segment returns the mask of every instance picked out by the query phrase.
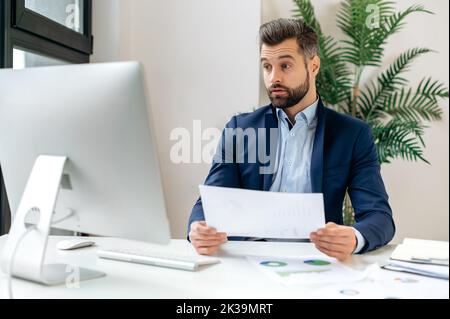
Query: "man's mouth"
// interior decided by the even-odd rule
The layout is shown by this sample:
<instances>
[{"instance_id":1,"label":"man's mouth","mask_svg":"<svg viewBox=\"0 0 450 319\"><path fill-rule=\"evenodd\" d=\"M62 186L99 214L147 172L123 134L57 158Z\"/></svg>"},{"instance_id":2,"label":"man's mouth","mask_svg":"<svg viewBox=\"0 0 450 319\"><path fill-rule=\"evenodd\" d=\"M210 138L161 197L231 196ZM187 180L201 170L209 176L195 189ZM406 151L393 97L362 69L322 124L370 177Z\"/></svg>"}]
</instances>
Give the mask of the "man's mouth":
<instances>
[{"instance_id":1,"label":"man's mouth","mask_svg":"<svg viewBox=\"0 0 450 319\"><path fill-rule=\"evenodd\" d=\"M282 89L273 89L275 90L271 90L271 93L275 95L279 95L287 93L286 92L286 90Z\"/></svg>"}]
</instances>

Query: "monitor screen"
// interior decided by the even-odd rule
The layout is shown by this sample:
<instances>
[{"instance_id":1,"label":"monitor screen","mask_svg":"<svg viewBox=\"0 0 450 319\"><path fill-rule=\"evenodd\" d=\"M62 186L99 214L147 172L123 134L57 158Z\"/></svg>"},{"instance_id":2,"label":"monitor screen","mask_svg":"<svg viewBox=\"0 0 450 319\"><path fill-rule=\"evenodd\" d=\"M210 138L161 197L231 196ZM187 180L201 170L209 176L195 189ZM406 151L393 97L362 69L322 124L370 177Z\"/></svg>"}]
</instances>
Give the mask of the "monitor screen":
<instances>
[{"instance_id":1,"label":"monitor screen","mask_svg":"<svg viewBox=\"0 0 450 319\"><path fill-rule=\"evenodd\" d=\"M39 156L67 156L53 218L53 227L102 236L110 236L157 243L168 243L170 236L169 224L167 218L156 148L152 126L153 121L149 109L142 66L135 62L75 65L0 71L0 161L13 217L18 208L34 164ZM28 218L33 221L32 213Z\"/></svg>"}]
</instances>

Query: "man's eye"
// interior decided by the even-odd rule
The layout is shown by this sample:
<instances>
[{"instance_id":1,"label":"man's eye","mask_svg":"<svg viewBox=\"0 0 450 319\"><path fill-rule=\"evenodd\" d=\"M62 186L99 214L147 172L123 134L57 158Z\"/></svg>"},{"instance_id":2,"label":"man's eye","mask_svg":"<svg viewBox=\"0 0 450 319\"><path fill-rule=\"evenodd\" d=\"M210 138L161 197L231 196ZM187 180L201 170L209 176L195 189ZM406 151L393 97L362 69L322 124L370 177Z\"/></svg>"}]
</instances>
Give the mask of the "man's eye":
<instances>
[{"instance_id":1,"label":"man's eye","mask_svg":"<svg viewBox=\"0 0 450 319\"><path fill-rule=\"evenodd\" d=\"M263 67L265 70L269 70L270 69L270 65L263 65Z\"/></svg>"},{"instance_id":2,"label":"man's eye","mask_svg":"<svg viewBox=\"0 0 450 319\"><path fill-rule=\"evenodd\" d=\"M289 69L291 66L287 64L282 64L281 68L282 66L282 69Z\"/></svg>"}]
</instances>

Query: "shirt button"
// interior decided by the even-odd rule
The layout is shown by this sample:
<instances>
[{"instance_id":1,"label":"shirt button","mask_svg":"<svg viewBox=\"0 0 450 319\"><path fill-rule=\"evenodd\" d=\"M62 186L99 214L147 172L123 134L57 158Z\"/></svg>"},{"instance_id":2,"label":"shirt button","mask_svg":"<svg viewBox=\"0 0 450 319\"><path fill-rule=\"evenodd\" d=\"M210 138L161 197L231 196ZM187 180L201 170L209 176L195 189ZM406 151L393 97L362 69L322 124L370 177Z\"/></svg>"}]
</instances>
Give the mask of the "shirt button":
<instances>
[{"instance_id":1,"label":"shirt button","mask_svg":"<svg viewBox=\"0 0 450 319\"><path fill-rule=\"evenodd\" d=\"M295 137L295 133L291 133L291 137Z\"/></svg>"}]
</instances>

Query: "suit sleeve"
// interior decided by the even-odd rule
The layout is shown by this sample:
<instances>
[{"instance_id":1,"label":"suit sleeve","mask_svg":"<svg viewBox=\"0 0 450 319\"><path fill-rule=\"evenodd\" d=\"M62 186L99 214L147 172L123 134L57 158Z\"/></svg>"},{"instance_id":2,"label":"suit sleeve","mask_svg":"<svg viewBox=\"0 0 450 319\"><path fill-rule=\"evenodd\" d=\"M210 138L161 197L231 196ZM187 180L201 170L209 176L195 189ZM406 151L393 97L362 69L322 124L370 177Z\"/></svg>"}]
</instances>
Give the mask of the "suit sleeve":
<instances>
[{"instance_id":1,"label":"suit sleeve","mask_svg":"<svg viewBox=\"0 0 450 319\"><path fill-rule=\"evenodd\" d=\"M395 225L392 216L391 208L389 204L387 195L380 171L380 166L371 130L368 125L364 125L363 129L361 130L354 146L352 164L348 190L355 212L355 217L356 223L353 227L357 229L364 237L366 242L364 246L359 253L364 253L382 247L391 241L395 233Z\"/></svg>"},{"instance_id":2,"label":"suit sleeve","mask_svg":"<svg viewBox=\"0 0 450 319\"><path fill-rule=\"evenodd\" d=\"M238 163L236 163L235 150L236 152L235 142L235 138L233 135L234 130L236 127L236 117L233 117L226 126L222 134L222 137L213 160L212 166L206 179L204 185L214 186L236 188L241 188L241 181L239 171ZM193 208L189 219L187 231L189 235L191 224L196 221L203 221L205 220L201 198L199 198Z\"/></svg>"}]
</instances>

